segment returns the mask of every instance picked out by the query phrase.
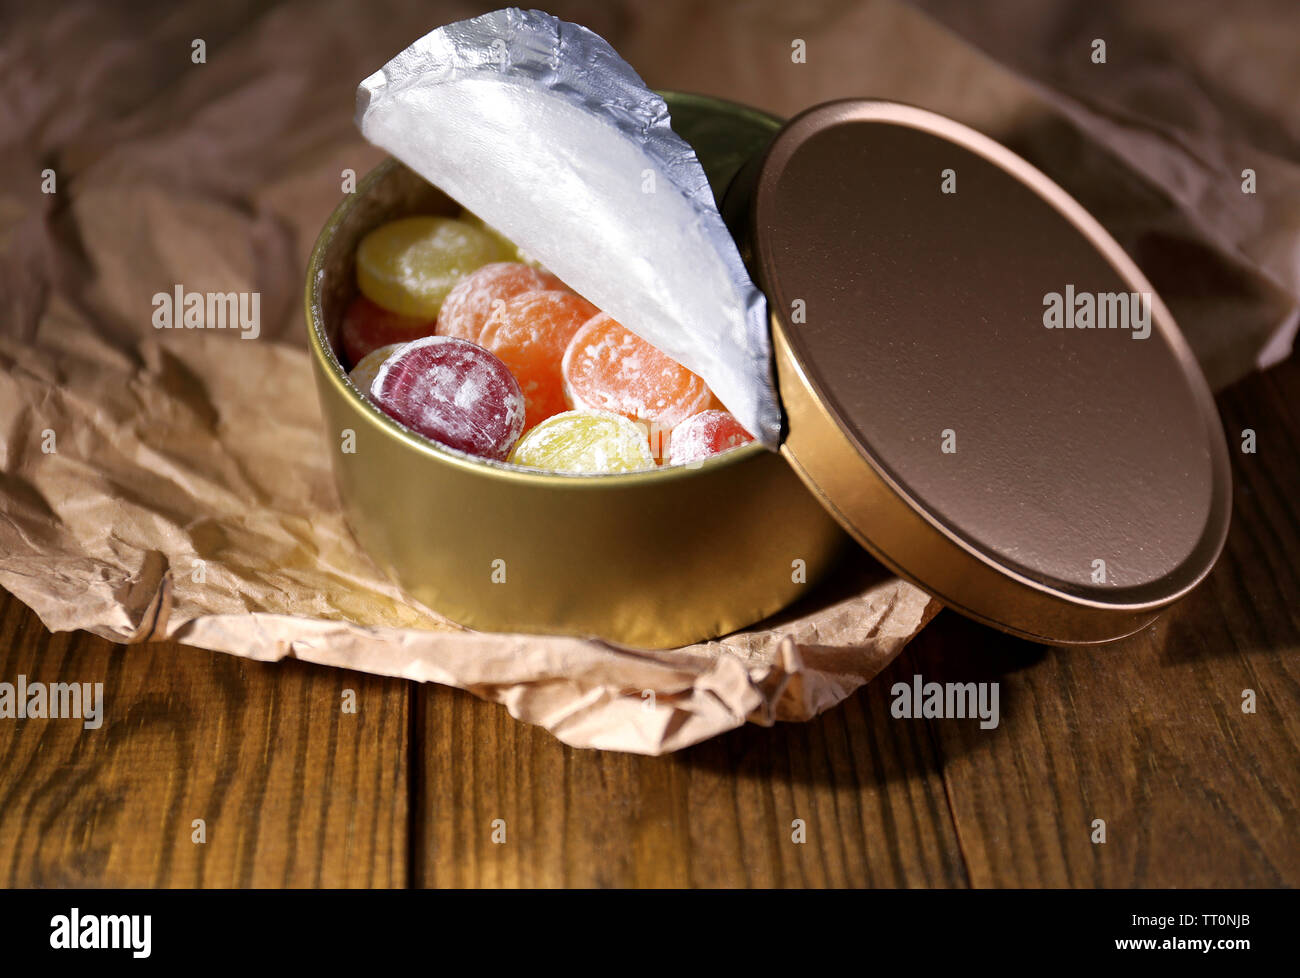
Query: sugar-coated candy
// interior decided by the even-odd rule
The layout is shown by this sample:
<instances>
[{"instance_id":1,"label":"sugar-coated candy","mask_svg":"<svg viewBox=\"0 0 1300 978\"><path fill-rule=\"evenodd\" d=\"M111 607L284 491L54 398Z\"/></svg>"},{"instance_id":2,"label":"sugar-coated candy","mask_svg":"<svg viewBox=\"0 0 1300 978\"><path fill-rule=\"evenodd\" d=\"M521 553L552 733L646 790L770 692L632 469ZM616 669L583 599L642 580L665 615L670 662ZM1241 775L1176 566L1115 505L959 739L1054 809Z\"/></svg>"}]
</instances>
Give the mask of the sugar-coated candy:
<instances>
[{"instance_id":1,"label":"sugar-coated candy","mask_svg":"<svg viewBox=\"0 0 1300 978\"><path fill-rule=\"evenodd\" d=\"M745 431L730 412L724 410L708 409L687 419L672 430L669 449L669 461L672 465L698 461L727 450L753 441L752 435Z\"/></svg>"},{"instance_id":2,"label":"sugar-coated candy","mask_svg":"<svg viewBox=\"0 0 1300 978\"><path fill-rule=\"evenodd\" d=\"M578 474L599 474L635 471L654 467L645 432L639 425L620 415L601 411L568 411L553 416L536 426L521 439L510 457L512 463L558 472Z\"/></svg>"},{"instance_id":3,"label":"sugar-coated candy","mask_svg":"<svg viewBox=\"0 0 1300 978\"><path fill-rule=\"evenodd\" d=\"M510 257L506 247L498 238L479 228L453 218L425 216L400 219L380 226L369 232L358 245L356 262L358 287L364 295L378 305L400 315L436 319L446 296L465 275L485 264Z\"/></svg>"},{"instance_id":4,"label":"sugar-coated candy","mask_svg":"<svg viewBox=\"0 0 1300 978\"><path fill-rule=\"evenodd\" d=\"M561 363L569 342L575 333L600 310L573 292L549 290L521 293L499 304L490 314L479 339L480 344L494 353L507 365L519 383L526 403L525 431L567 407Z\"/></svg>"},{"instance_id":5,"label":"sugar-coated candy","mask_svg":"<svg viewBox=\"0 0 1300 978\"><path fill-rule=\"evenodd\" d=\"M371 398L378 406L397 421L439 444L487 459L505 460L522 432L525 413L523 394L509 370L497 357L474 343L454 337L430 336L404 345L383 362L371 386Z\"/></svg>"},{"instance_id":6,"label":"sugar-coated candy","mask_svg":"<svg viewBox=\"0 0 1300 978\"><path fill-rule=\"evenodd\" d=\"M435 323L433 319L402 316L380 307L361 294L354 298L345 311L340 331L340 340L344 355L349 365L359 364L373 350L396 343L403 343L435 333Z\"/></svg>"},{"instance_id":7,"label":"sugar-coated candy","mask_svg":"<svg viewBox=\"0 0 1300 978\"><path fill-rule=\"evenodd\" d=\"M458 337L480 343L482 331L489 316L498 304L526 292L541 290L564 290L565 286L556 276L517 262L496 262L483 266L463 278L451 291L444 302L438 317L438 334Z\"/></svg>"},{"instance_id":8,"label":"sugar-coated candy","mask_svg":"<svg viewBox=\"0 0 1300 978\"><path fill-rule=\"evenodd\" d=\"M565 353L562 369L568 401L573 408L611 411L646 423L664 433L708 406L712 395L703 379L624 327L604 313L588 321L573 337Z\"/></svg>"},{"instance_id":9,"label":"sugar-coated candy","mask_svg":"<svg viewBox=\"0 0 1300 978\"><path fill-rule=\"evenodd\" d=\"M373 350L360 359L349 373L349 378L356 387L369 398L371 386L383 362L403 344L393 343Z\"/></svg>"}]
</instances>

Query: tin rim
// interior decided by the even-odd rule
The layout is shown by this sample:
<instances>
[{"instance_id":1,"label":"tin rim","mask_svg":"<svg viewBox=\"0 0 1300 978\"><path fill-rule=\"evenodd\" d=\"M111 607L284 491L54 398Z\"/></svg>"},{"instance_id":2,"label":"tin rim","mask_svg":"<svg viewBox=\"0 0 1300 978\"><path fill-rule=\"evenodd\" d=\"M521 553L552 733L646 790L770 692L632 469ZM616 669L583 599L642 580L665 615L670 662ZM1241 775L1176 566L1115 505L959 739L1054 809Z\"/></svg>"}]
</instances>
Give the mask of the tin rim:
<instances>
[{"instance_id":1,"label":"tin rim","mask_svg":"<svg viewBox=\"0 0 1300 978\"><path fill-rule=\"evenodd\" d=\"M324 278L324 256L344 220L359 200L403 164L390 156L366 173L358 183L357 188L334 208L314 243L308 264L304 299L311 355L325 366L329 382L359 407L371 425L400 440L406 447L438 460L483 474L534 485L562 486L566 488L624 486L690 477L693 473L739 464L766 450L758 441L733 448L697 463L660 466L642 471L593 475L589 474L536 471L502 462L480 459L444 448L416 433L383 413L350 381L325 331L322 295Z\"/></svg>"}]
</instances>

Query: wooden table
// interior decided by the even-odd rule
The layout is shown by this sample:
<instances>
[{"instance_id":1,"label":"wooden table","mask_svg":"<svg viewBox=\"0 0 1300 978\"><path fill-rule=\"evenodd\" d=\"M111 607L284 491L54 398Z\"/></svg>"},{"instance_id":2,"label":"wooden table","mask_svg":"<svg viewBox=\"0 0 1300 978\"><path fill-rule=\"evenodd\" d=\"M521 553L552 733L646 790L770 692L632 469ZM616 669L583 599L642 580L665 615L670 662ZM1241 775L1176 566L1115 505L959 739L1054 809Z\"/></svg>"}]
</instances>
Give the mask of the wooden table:
<instances>
[{"instance_id":1,"label":"wooden table","mask_svg":"<svg viewBox=\"0 0 1300 978\"><path fill-rule=\"evenodd\" d=\"M1014 640L945 611L872 685L812 723L745 728L669 757L653 758L574 750L464 692L290 662L270 665L169 644L123 647L80 633L53 635L7 594L0 614L0 679L104 681L108 718L93 734L74 721L0 721L0 883L9 886L1179 886L1298 886L1300 872L1300 362L1295 359L1225 391L1218 400L1233 450L1236 514L1226 552L1207 583L1153 626L1124 642L1093 649L1052 649ZM893 720L889 687L918 673L934 681L1000 681L1002 724L985 732L973 721ZM1239 452L1243 428L1257 431L1258 454ZM1106 821L1106 844L1091 842L1095 818ZM357 692L357 713L339 709L347 689ZM1242 712L1245 689L1256 691L1257 713ZM792 842L793 820L805 821L806 843ZM194 819L204 819L206 842L194 843ZM504 845L492 839L504 819Z\"/></svg>"}]
</instances>

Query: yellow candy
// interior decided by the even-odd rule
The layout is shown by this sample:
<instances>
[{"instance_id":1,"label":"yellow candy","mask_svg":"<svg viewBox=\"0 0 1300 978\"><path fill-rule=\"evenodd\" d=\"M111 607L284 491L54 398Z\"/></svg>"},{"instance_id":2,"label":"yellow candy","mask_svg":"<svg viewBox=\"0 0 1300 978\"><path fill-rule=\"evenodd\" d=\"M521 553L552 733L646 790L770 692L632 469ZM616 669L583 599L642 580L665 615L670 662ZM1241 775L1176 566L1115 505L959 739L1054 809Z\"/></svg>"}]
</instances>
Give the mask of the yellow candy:
<instances>
[{"instance_id":1,"label":"yellow candy","mask_svg":"<svg viewBox=\"0 0 1300 978\"><path fill-rule=\"evenodd\" d=\"M370 388L380 368L386 359L403 344L393 343L376 349L365 355L349 373L349 378L353 383L366 397L370 397Z\"/></svg>"},{"instance_id":2,"label":"yellow candy","mask_svg":"<svg viewBox=\"0 0 1300 978\"><path fill-rule=\"evenodd\" d=\"M482 229L459 220L443 217L411 217L387 223L373 230L362 239L357 249L357 280L360 291L375 304L400 315L432 320L436 318L445 297L462 277L485 264L513 257L502 240Z\"/></svg>"},{"instance_id":3,"label":"yellow candy","mask_svg":"<svg viewBox=\"0 0 1300 978\"><path fill-rule=\"evenodd\" d=\"M627 418L604 411L567 411L553 416L537 425L520 440L509 459L512 463L560 472L579 474L598 474L635 471L654 467L645 431Z\"/></svg>"}]
</instances>

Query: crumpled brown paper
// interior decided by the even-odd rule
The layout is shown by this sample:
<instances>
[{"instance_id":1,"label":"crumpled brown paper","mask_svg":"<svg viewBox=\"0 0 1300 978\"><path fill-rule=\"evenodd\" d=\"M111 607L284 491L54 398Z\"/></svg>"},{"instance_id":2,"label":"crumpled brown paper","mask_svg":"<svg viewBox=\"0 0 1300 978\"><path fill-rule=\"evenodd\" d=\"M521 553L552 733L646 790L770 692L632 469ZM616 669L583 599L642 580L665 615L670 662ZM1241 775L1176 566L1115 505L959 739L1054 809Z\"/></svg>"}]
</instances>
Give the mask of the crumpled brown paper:
<instances>
[{"instance_id":1,"label":"crumpled brown paper","mask_svg":"<svg viewBox=\"0 0 1300 978\"><path fill-rule=\"evenodd\" d=\"M774 621L715 642L667 652L628 650L585 639L472 633L425 609L378 573L353 541L339 512L309 365L303 350L197 330L145 338L130 356L100 341L91 323L55 296L40 323L41 347L31 348L0 336L0 416L8 421L3 437L4 475L0 487L0 581L55 630L82 628L120 643L165 639L265 660L287 657L454 686L505 704L514 717L543 726L571 745L647 753L675 750L746 722L806 719L842 700L882 668L939 608L930 597L859 556L805 604Z\"/></svg>"},{"instance_id":2,"label":"crumpled brown paper","mask_svg":"<svg viewBox=\"0 0 1300 978\"><path fill-rule=\"evenodd\" d=\"M430 27L468 15L463 4L384 11L341 2L285 5L252 21L221 5L180 5L165 18L88 2L11 15L0 46L0 304L0 581L55 630L82 628L124 643L163 638L267 660L284 656L463 687L574 745L653 753L675 750L747 721L804 720L840 701L878 672L937 610L937 604L860 555L786 616L716 642L672 652L642 652L574 639L470 634L414 603L375 571L341 522L306 351L300 297L309 246L339 195L342 169L363 173L381 157L351 129L354 83ZM732 97L784 114L833 96L872 95L906 100L946 113L1005 140L1080 197L1119 237L1160 289L1215 382L1285 354L1294 331L1300 227L1295 117L1268 118L1263 92L1285 79L1231 75L1235 104L1254 107L1216 125L1213 65L1235 65L1227 28L1206 26L1218 48L1168 33L1167 44L1201 47L1196 79L1162 60L1156 86L1149 65L1114 56L1092 100L1018 77L920 12L888 1L790 6L775 0L747 7L660 4L653 7L556 3L550 12L597 29L654 85ZM180 283L189 291L259 291L262 335L245 341L235 331L153 330L151 297ZM1262 176L1258 200L1222 191L1220 184L1251 163ZM807 63L790 63L791 37L807 41ZM206 39L207 63L192 63L192 39ZM44 169L55 171L57 192L40 193ZM1063 4L1042 4L1078 30ZM1280 6L1269 23L1300 20ZM1040 31L1064 38L1041 13Z\"/></svg>"}]
</instances>

